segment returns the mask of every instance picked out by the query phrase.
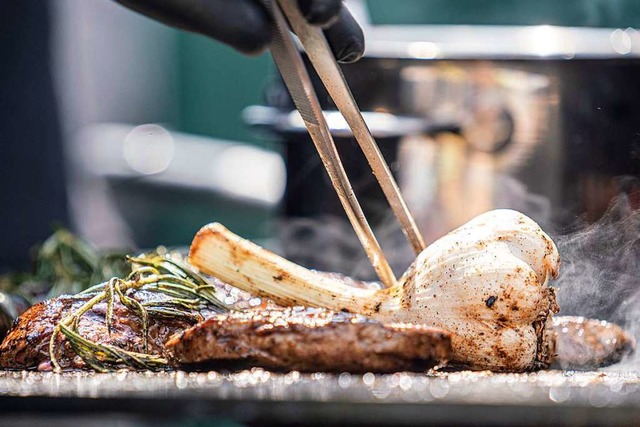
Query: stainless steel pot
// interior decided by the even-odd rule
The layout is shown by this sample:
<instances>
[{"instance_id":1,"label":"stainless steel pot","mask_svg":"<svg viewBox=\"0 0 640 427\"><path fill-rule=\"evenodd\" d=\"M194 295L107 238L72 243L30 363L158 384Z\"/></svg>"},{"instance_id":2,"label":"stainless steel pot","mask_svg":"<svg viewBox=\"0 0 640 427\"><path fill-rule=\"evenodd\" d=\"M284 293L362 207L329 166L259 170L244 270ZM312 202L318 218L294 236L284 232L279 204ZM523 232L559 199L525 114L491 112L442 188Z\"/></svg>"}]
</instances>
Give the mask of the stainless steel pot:
<instances>
[{"instance_id":1,"label":"stainless steel pot","mask_svg":"<svg viewBox=\"0 0 640 427\"><path fill-rule=\"evenodd\" d=\"M580 217L590 221L598 219L619 191L640 194L637 178L640 172L640 36L634 30L548 27L458 27L454 26L396 27L369 28L367 53L363 59L342 69L362 110L369 112L369 122L426 237L431 241L484 210L502 207L517 208L550 228L560 230ZM271 120L248 120L254 124L267 125L284 137L288 162L288 178L285 213L289 216L309 216L325 213L340 213L340 207L302 128L287 120L292 109L283 96L275 96ZM340 125L333 126L347 170L372 217L384 218L385 204L358 148ZM336 109L321 95L328 111ZM395 123L392 132L383 124Z\"/></svg>"}]
</instances>

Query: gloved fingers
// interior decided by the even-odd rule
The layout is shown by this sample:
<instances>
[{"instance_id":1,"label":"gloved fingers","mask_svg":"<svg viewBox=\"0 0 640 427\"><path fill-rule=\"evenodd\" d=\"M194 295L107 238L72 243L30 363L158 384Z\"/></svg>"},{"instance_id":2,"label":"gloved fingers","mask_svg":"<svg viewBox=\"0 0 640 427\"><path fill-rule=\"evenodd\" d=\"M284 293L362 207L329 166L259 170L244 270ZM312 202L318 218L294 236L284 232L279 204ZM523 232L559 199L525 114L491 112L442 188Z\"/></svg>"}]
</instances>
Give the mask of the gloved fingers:
<instances>
[{"instance_id":1,"label":"gloved fingers","mask_svg":"<svg viewBox=\"0 0 640 427\"><path fill-rule=\"evenodd\" d=\"M355 62L363 55L365 46L364 37L362 30L347 8L343 6L342 0L297 0L301 11L310 24L324 26L324 32L332 51L338 62L346 63Z\"/></svg>"},{"instance_id":2,"label":"gloved fingers","mask_svg":"<svg viewBox=\"0 0 640 427\"><path fill-rule=\"evenodd\" d=\"M351 14L347 8L343 6L340 11L338 18L332 25L324 30L325 35L333 53L337 60L342 63L349 63L354 62L361 58L365 49L365 41L363 31Z\"/></svg>"},{"instance_id":3,"label":"gloved fingers","mask_svg":"<svg viewBox=\"0 0 640 427\"><path fill-rule=\"evenodd\" d=\"M254 0L115 0L120 3L147 16L175 27L202 34L211 37L229 45L246 54L253 54L258 53L265 49L270 40L271 34L271 25L267 12Z\"/></svg>"},{"instance_id":4,"label":"gloved fingers","mask_svg":"<svg viewBox=\"0 0 640 427\"><path fill-rule=\"evenodd\" d=\"M325 26L333 22L338 16L342 7L342 0L298 0L299 7L302 14L310 24L316 25Z\"/></svg>"},{"instance_id":5,"label":"gloved fingers","mask_svg":"<svg viewBox=\"0 0 640 427\"><path fill-rule=\"evenodd\" d=\"M253 0L115 0L120 3L147 16L175 27L203 34L225 43L246 54L257 54L266 48L271 38L271 23L267 12L259 1ZM364 37L361 29L349 12L342 4L342 0L298 0L302 12L311 24L324 26L328 41L337 60L341 62L352 62L360 58L364 50Z\"/></svg>"},{"instance_id":6,"label":"gloved fingers","mask_svg":"<svg viewBox=\"0 0 640 427\"><path fill-rule=\"evenodd\" d=\"M271 22L267 12L253 0L205 0L211 5L210 10L215 11L208 22L203 22L203 34L210 36L246 54L257 54L266 49L271 39ZM218 12L224 9L224 13ZM212 17L217 14L217 18ZM212 19L216 19L215 24Z\"/></svg>"}]
</instances>

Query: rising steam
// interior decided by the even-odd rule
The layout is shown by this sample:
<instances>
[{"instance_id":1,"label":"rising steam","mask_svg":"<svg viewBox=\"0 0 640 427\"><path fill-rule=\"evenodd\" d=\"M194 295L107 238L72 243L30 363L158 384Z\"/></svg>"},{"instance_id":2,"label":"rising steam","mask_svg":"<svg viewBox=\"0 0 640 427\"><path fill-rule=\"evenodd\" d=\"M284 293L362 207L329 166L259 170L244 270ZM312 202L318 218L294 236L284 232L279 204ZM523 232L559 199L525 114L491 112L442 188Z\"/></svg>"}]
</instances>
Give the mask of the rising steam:
<instances>
[{"instance_id":1,"label":"rising steam","mask_svg":"<svg viewBox=\"0 0 640 427\"><path fill-rule=\"evenodd\" d=\"M614 199L604 216L595 224L580 226L577 230L555 238L562 260L559 279L554 284L558 289L558 301L561 308L560 315L575 315L611 321L617 323L634 336L637 342L640 342L640 210L634 195L623 193ZM637 370L640 366L640 353L636 352L621 363L609 368L615 370Z\"/></svg>"},{"instance_id":2,"label":"rising steam","mask_svg":"<svg viewBox=\"0 0 640 427\"><path fill-rule=\"evenodd\" d=\"M640 319L640 260L640 211L632 209L629 199L625 194L616 198L601 220L594 224L585 226L577 231L555 238L562 260L561 275L556 283L562 314L599 318L624 324L635 311Z\"/></svg>"},{"instance_id":3,"label":"rising steam","mask_svg":"<svg viewBox=\"0 0 640 427\"><path fill-rule=\"evenodd\" d=\"M322 271L337 272L359 280L375 281L377 278L352 228L345 219L330 215L326 215L318 218L297 218L288 220L279 225L279 236L283 246L281 251L287 259L306 267ZM399 227L395 218L391 214L375 227L374 231L392 268L396 274L401 274L409 265L415 257Z\"/></svg>"}]
</instances>

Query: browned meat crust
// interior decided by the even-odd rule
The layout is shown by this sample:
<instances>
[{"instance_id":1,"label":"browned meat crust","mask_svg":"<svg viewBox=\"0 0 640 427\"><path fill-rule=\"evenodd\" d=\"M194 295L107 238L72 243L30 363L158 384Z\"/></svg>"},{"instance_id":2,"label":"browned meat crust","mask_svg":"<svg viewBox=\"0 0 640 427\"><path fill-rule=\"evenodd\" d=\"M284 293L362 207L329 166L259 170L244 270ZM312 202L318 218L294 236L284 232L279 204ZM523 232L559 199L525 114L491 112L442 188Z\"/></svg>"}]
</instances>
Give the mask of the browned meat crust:
<instances>
[{"instance_id":1,"label":"browned meat crust","mask_svg":"<svg viewBox=\"0 0 640 427\"><path fill-rule=\"evenodd\" d=\"M634 351L635 347L635 342L634 338L617 325L609 322L572 316L559 316L553 318L553 326L556 336L556 347L557 355L555 359L555 366L564 369L591 369L609 365L619 362L624 356Z\"/></svg>"},{"instance_id":2,"label":"browned meat crust","mask_svg":"<svg viewBox=\"0 0 640 427\"><path fill-rule=\"evenodd\" d=\"M439 329L410 325L385 325L362 316L332 312L324 309L295 307L281 310L272 310L237 312L214 316L171 338L166 344L174 363L180 366L213 361L246 360L253 364L270 369L308 371L389 372L403 370L423 370L445 362L449 358L451 350L450 333Z\"/></svg>"},{"instance_id":3,"label":"browned meat crust","mask_svg":"<svg viewBox=\"0 0 640 427\"><path fill-rule=\"evenodd\" d=\"M62 296L34 305L18 318L0 346L0 367L7 369L50 369L49 346L50 337L55 326L61 319L83 305L91 297L78 297ZM98 343L108 343L129 351L143 352L142 326L138 317L133 315L125 306L115 302L112 330L108 335L105 320L106 304L98 304L81 318L79 325L79 331L82 336ZM150 318L149 329L149 353L166 356L163 344L169 336L192 325L190 321L175 319L158 319ZM70 345L60 333L58 340L56 356L62 368L71 369L83 369L87 367L82 359L76 355Z\"/></svg>"}]
</instances>

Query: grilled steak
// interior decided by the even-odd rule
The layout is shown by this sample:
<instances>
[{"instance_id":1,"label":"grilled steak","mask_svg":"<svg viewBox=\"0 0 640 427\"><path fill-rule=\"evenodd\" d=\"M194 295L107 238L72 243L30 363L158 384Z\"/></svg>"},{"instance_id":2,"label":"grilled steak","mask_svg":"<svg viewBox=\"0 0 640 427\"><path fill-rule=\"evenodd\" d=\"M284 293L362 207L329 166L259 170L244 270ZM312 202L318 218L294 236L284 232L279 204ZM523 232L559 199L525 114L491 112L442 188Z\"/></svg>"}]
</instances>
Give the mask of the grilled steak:
<instances>
[{"instance_id":1,"label":"grilled steak","mask_svg":"<svg viewBox=\"0 0 640 427\"><path fill-rule=\"evenodd\" d=\"M7 369L36 369L47 370L51 368L48 348L51 335L56 323L86 303L90 297L80 297L60 296L34 305L18 318L0 346L0 367ZM138 317L117 301L114 305L114 313L111 334L108 334L105 319L106 303L98 304L81 318L79 324L79 333L84 337L95 342L111 344L129 351L143 352L142 326ZM148 353L165 355L164 344L168 337L190 326L194 323L186 320L157 318L150 317L149 322L149 332ZM61 333L58 337L56 356L62 368L79 369L87 368L86 364L73 350Z\"/></svg>"},{"instance_id":2,"label":"grilled steak","mask_svg":"<svg viewBox=\"0 0 640 427\"><path fill-rule=\"evenodd\" d=\"M216 315L194 326L192 321L150 317L148 352L170 358L174 365L189 368L209 362L214 366L223 366L229 362L275 369L309 371L387 372L401 370L422 370L446 361L450 355L450 333L442 330L414 325L385 325L358 315L331 312L323 309L290 308L240 312ZM590 369L615 363L634 350L635 340L616 324L579 317L553 317L553 327L557 340L554 367L566 369ZM51 369L48 348L51 334L57 322L84 304L90 298L62 296L34 305L18 318L0 346L0 367L7 369ZM142 327L138 317L116 301L111 334L107 333L105 318L106 304L98 304L80 319L79 333L91 341L110 344L130 351L143 352ZM86 364L74 351L61 334L58 339L56 355L62 367L68 369L87 369ZM144 299L144 292L137 296Z\"/></svg>"},{"instance_id":3,"label":"grilled steak","mask_svg":"<svg viewBox=\"0 0 640 427\"><path fill-rule=\"evenodd\" d=\"M214 316L171 338L166 344L174 363L182 367L205 362L246 361L254 366L261 366L269 369L311 371L388 372L402 370L423 370L444 362L449 358L451 348L450 333L439 329L413 325L385 325L358 315L332 312L324 309L295 307L279 310L269 310L237 312Z\"/></svg>"},{"instance_id":4,"label":"grilled steak","mask_svg":"<svg viewBox=\"0 0 640 427\"><path fill-rule=\"evenodd\" d=\"M566 369L591 369L609 365L619 362L624 356L634 351L635 345L634 338L617 325L609 322L572 316L558 316L553 319L553 325L556 335L556 347L557 355L554 362L555 367Z\"/></svg>"}]
</instances>

